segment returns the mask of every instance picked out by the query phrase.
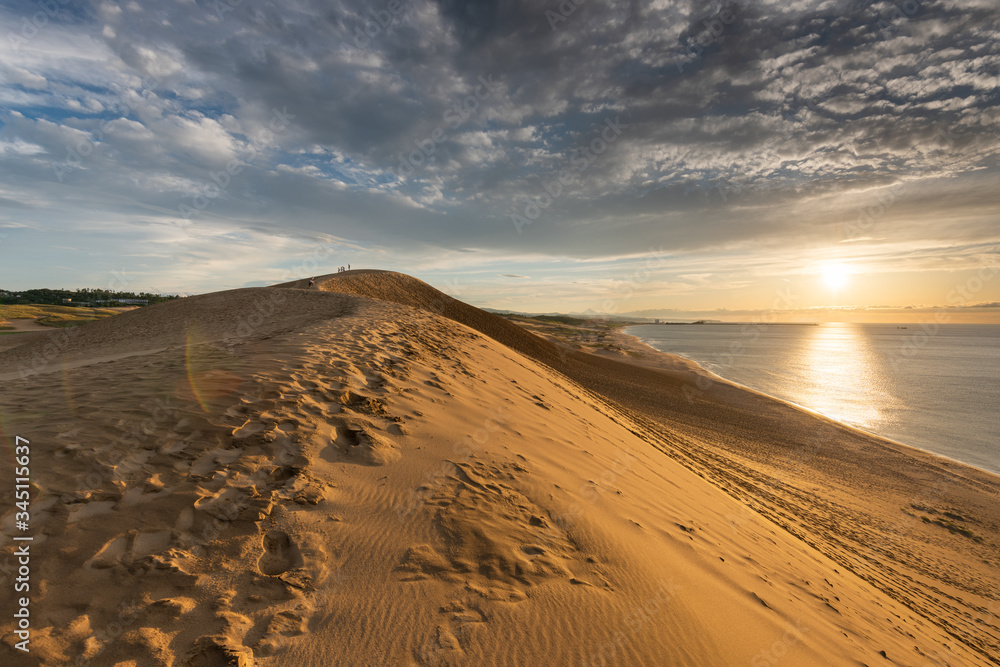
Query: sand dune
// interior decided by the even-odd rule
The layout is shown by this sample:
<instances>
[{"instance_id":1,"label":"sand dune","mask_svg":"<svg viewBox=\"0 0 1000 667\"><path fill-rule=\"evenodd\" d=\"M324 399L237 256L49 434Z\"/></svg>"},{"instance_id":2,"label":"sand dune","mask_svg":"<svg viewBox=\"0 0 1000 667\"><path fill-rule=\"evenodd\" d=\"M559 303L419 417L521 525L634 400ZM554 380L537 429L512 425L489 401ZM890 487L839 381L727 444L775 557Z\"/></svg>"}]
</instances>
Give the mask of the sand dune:
<instances>
[{"instance_id":1,"label":"sand dune","mask_svg":"<svg viewBox=\"0 0 1000 667\"><path fill-rule=\"evenodd\" d=\"M699 370L648 354L645 366L627 365L559 346L400 274L370 271L324 276L317 291L298 284L215 293L146 308L1 351L3 434L31 439L33 482L30 655L13 649L12 600L3 600L3 664L180 665L972 665L997 663L997 478L859 434L720 382L688 403L684 389ZM6 558L15 530L11 484L0 486ZM912 516L944 517L958 516L982 542ZM805 458L799 442L830 432Z\"/></svg>"}]
</instances>

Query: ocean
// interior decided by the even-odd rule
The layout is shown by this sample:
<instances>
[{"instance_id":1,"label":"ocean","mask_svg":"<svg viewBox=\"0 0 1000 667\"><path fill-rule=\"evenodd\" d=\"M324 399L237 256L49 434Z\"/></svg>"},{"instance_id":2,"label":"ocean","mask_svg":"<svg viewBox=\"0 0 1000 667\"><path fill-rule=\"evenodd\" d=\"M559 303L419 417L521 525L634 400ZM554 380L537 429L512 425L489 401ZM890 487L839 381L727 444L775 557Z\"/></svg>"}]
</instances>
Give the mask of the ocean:
<instances>
[{"instance_id":1,"label":"ocean","mask_svg":"<svg viewBox=\"0 0 1000 667\"><path fill-rule=\"evenodd\" d=\"M729 324L689 325L644 325L625 328L625 332L662 351L685 357L724 378L815 411L862 430L1000 474L1000 324L864 324L824 323L816 325L780 325L760 326Z\"/></svg>"}]
</instances>

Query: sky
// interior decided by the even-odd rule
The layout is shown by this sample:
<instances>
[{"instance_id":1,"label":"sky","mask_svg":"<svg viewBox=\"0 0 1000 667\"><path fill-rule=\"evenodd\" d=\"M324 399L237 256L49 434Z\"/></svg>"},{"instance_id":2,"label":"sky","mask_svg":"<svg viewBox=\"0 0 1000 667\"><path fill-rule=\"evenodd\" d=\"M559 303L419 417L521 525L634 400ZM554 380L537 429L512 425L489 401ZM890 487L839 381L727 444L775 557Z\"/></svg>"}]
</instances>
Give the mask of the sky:
<instances>
[{"instance_id":1,"label":"sky","mask_svg":"<svg viewBox=\"0 0 1000 667\"><path fill-rule=\"evenodd\" d=\"M0 19L0 288L87 287L188 294L267 284L334 271L342 265L403 271L477 306L532 312L636 313L651 317L860 321L1000 321L1000 10L995 0L915 0L868 2L793 0L602 2L598 0L438 1L409 0L84 2L73 0L3 1Z\"/></svg>"}]
</instances>

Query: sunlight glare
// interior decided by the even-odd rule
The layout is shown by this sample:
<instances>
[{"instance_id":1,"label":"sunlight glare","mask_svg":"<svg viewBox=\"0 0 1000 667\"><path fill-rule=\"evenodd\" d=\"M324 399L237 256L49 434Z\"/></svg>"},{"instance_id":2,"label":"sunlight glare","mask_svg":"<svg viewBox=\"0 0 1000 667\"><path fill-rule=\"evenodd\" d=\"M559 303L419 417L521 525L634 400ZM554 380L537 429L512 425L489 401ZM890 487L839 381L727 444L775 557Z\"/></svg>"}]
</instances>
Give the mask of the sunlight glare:
<instances>
[{"instance_id":1,"label":"sunlight glare","mask_svg":"<svg viewBox=\"0 0 1000 667\"><path fill-rule=\"evenodd\" d=\"M824 281L828 287L834 290L838 290L846 285L849 279L851 272L849 267L843 264L838 263L826 265L823 270L823 277Z\"/></svg>"}]
</instances>

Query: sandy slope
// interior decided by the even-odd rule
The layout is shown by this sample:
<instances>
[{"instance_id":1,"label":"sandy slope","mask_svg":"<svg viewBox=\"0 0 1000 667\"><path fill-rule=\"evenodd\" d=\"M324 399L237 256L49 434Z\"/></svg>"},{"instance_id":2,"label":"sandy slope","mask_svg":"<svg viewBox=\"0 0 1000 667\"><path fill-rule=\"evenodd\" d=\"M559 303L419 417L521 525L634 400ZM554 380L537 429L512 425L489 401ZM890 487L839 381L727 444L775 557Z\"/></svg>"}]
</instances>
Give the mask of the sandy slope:
<instances>
[{"instance_id":1,"label":"sandy slope","mask_svg":"<svg viewBox=\"0 0 1000 667\"><path fill-rule=\"evenodd\" d=\"M47 327L38 323L35 318L14 318L12 319L0 321L3 325L10 327L10 330L17 331L44 331L51 330L51 327Z\"/></svg>"},{"instance_id":2,"label":"sandy slope","mask_svg":"<svg viewBox=\"0 0 1000 667\"><path fill-rule=\"evenodd\" d=\"M621 410L642 425L635 431L646 441L918 613L946 629L952 637L979 652L980 657L1000 665L1000 556L1000 480L994 475L857 431L730 383L685 360L662 354L619 333L617 343L643 358L622 355L612 358L561 348L554 357L547 347L504 332L504 342L556 369L593 392L598 400ZM394 287L403 276L370 271L331 275L319 283L325 289L402 301L423 307L448 308L447 314L492 337L496 328L487 314L444 297L413 302L413 291L423 295L428 286L403 291Z\"/></svg>"},{"instance_id":3,"label":"sandy slope","mask_svg":"<svg viewBox=\"0 0 1000 667\"><path fill-rule=\"evenodd\" d=\"M57 341L49 335L1 353L3 434L31 439L35 493L32 520L32 654L14 652L9 598L0 605L3 664L266 665L648 664L655 665L989 664L986 653L877 577L896 574L848 567L853 543L815 539L781 502L808 504L808 521L833 528L845 522L835 501L853 487L846 476L836 489L812 488L810 501L791 495L800 473L782 462L734 458L741 438L703 429L701 409L728 417L723 404L690 408L689 423L626 405L628 392L614 399L612 378L585 378L611 368L559 347L398 274L353 271L321 281L328 291L262 288L191 297L90 324ZM961 615L967 590L931 570L910 579L909 588L932 591ZM0 486L4 536L14 535L11 484ZM614 366L635 390L651 369ZM997 566L981 564L975 572L985 586L997 582ZM896 550L913 550L909 527L894 538ZM961 538L939 529L944 554ZM995 550L996 526L977 529ZM767 488L749 483L769 471ZM980 623L997 623L984 605Z\"/></svg>"}]
</instances>

